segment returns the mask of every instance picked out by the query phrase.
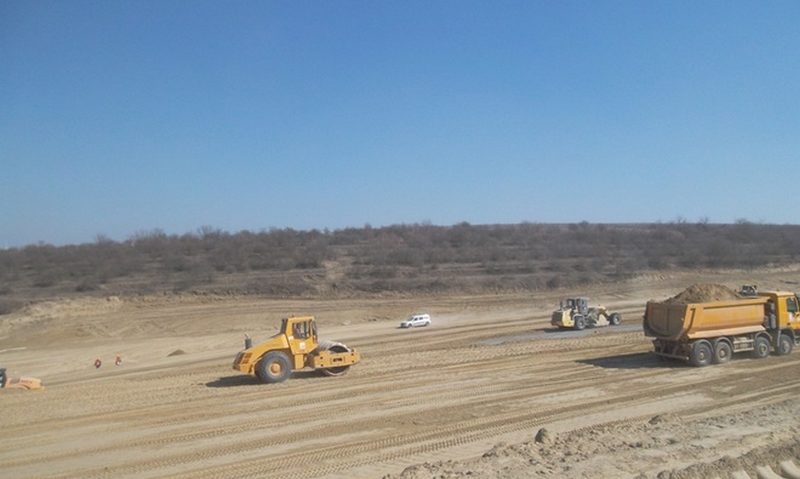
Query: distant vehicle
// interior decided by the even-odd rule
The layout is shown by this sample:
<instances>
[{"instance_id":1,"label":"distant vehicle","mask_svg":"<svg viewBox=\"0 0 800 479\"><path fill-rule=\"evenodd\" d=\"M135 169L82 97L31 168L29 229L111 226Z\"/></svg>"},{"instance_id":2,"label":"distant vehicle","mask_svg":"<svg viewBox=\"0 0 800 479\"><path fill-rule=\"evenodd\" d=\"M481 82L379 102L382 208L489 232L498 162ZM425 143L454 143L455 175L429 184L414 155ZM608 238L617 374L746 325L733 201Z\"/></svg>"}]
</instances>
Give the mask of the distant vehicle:
<instances>
[{"instance_id":1,"label":"distant vehicle","mask_svg":"<svg viewBox=\"0 0 800 479\"><path fill-rule=\"evenodd\" d=\"M742 285L742 286L739 293L740 296L752 297L756 297L758 296L758 292L757 287L756 285Z\"/></svg>"},{"instance_id":2,"label":"distant vehicle","mask_svg":"<svg viewBox=\"0 0 800 479\"><path fill-rule=\"evenodd\" d=\"M422 327L431 325L431 318L429 314L415 314L400 323L400 328Z\"/></svg>"}]
</instances>

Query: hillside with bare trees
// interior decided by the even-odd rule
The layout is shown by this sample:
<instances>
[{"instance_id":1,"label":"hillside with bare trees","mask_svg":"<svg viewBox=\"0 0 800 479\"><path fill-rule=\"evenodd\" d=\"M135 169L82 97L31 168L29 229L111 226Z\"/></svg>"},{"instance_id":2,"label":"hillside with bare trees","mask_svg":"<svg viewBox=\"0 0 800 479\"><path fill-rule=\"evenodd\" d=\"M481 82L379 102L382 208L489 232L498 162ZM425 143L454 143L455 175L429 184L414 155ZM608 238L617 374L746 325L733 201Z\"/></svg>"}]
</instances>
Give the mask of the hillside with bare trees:
<instances>
[{"instance_id":1,"label":"hillside with bare trees","mask_svg":"<svg viewBox=\"0 0 800 479\"><path fill-rule=\"evenodd\" d=\"M121 242L99 236L94 243L63 246L40 244L0 251L0 313L8 313L29 301L51 297L180 293L251 294L275 297L342 296L399 293L489 292L538 290L618 280L646 272L706 268L751 268L792 263L800 260L800 226L755 224L742 220L734 224L685 223L633 224L552 224L474 225L463 223L447 227L421 224L305 231L274 229L267 231L230 233L206 226L191 234L168 235L159 230L138 233Z\"/></svg>"}]
</instances>

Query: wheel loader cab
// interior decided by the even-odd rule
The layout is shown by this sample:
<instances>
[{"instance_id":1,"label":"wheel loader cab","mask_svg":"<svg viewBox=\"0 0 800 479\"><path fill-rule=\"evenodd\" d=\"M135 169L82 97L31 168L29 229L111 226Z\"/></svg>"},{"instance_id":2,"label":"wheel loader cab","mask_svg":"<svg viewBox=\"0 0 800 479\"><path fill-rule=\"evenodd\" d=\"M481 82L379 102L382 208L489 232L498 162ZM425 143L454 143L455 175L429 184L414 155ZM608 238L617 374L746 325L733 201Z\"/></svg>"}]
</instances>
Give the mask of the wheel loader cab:
<instances>
[{"instance_id":1,"label":"wheel loader cab","mask_svg":"<svg viewBox=\"0 0 800 479\"><path fill-rule=\"evenodd\" d=\"M559 303L559 309L553 312L551 318L551 325L561 328L571 328L581 330L586 327L590 327L616 325L620 324L621 318L620 313L609 313L605 307L601 306L589 307L589 299L585 297L579 297L575 298L567 298Z\"/></svg>"},{"instance_id":2,"label":"wheel loader cab","mask_svg":"<svg viewBox=\"0 0 800 479\"><path fill-rule=\"evenodd\" d=\"M576 312L583 315L586 315L588 311L588 298L576 298L569 301L573 301L573 307Z\"/></svg>"},{"instance_id":3,"label":"wheel loader cab","mask_svg":"<svg viewBox=\"0 0 800 479\"><path fill-rule=\"evenodd\" d=\"M588 307L588 298L568 298L560 303L562 310L570 310L582 314L586 314Z\"/></svg>"},{"instance_id":4,"label":"wheel loader cab","mask_svg":"<svg viewBox=\"0 0 800 479\"><path fill-rule=\"evenodd\" d=\"M579 314L580 310L581 298L568 298L559 302L559 310L554 311L551 318L551 325L561 328L571 328L574 326L573 317L574 314ZM584 305L586 304L586 300L584 299Z\"/></svg>"}]
</instances>

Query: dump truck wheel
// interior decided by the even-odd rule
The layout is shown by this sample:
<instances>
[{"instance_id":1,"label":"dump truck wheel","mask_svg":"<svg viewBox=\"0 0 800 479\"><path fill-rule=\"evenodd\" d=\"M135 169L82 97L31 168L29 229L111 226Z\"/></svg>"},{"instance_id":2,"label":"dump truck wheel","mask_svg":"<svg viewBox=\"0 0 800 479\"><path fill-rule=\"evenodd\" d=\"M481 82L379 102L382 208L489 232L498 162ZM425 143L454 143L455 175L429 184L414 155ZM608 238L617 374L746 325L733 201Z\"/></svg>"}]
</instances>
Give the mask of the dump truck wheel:
<instances>
[{"instance_id":1,"label":"dump truck wheel","mask_svg":"<svg viewBox=\"0 0 800 479\"><path fill-rule=\"evenodd\" d=\"M793 350L794 344L794 339L790 335L786 334L781 334L776 352L779 355L786 355L790 354Z\"/></svg>"},{"instance_id":2,"label":"dump truck wheel","mask_svg":"<svg viewBox=\"0 0 800 479\"><path fill-rule=\"evenodd\" d=\"M753 357L759 359L764 358L768 356L770 352L770 345L769 341L766 337L762 336L755 337L754 344Z\"/></svg>"},{"instance_id":3,"label":"dump truck wheel","mask_svg":"<svg viewBox=\"0 0 800 479\"><path fill-rule=\"evenodd\" d=\"M731 345L725 340L718 340L714 346L714 351L713 362L716 364L722 364L727 362L731 359L733 352Z\"/></svg>"},{"instance_id":4,"label":"dump truck wheel","mask_svg":"<svg viewBox=\"0 0 800 479\"><path fill-rule=\"evenodd\" d=\"M349 365L340 367L326 368L320 369L321 373L327 376L340 376L346 374L350 367ZM350 351L346 346L340 344L336 344L329 347L328 350L337 353L345 353Z\"/></svg>"},{"instance_id":5,"label":"dump truck wheel","mask_svg":"<svg viewBox=\"0 0 800 479\"><path fill-rule=\"evenodd\" d=\"M694 366L703 367L711 364L713 355L713 349L710 343L704 339L693 343L690 359L690 363Z\"/></svg>"},{"instance_id":6,"label":"dump truck wheel","mask_svg":"<svg viewBox=\"0 0 800 479\"><path fill-rule=\"evenodd\" d=\"M275 383L285 381L291 374L291 367L289 359L284 353L277 351L267 353L256 365L256 374L263 382L270 383Z\"/></svg>"},{"instance_id":7,"label":"dump truck wheel","mask_svg":"<svg viewBox=\"0 0 800 479\"><path fill-rule=\"evenodd\" d=\"M582 316L576 316L574 317L573 318L573 328L576 330L583 330L586 326L586 321L584 317Z\"/></svg>"},{"instance_id":8,"label":"dump truck wheel","mask_svg":"<svg viewBox=\"0 0 800 479\"><path fill-rule=\"evenodd\" d=\"M611 325L616 326L620 324L621 322L621 317L618 313L614 313L610 315L609 321Z\"/></svg>"}]
</instances>

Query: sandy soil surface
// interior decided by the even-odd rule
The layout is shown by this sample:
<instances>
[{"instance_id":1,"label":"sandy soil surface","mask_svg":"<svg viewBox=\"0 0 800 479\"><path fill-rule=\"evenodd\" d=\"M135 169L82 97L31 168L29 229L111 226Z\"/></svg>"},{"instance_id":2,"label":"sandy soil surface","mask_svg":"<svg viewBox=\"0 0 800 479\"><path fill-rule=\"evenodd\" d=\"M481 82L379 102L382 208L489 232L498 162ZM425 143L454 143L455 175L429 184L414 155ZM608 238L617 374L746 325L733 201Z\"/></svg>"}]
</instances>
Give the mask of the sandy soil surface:
<instances>
[{"instance_id":1,"label":"sandy soil surface","mask_svg":"<svg viewBox=\"0 0 800 479\"><path fill-rule=\"evenodd\" d=\"M615 284L535 295L318 300L266 300L208 297L109 298L42 303L0 320L0 364L13 376L38 376L47 384L44 391L0 390L0 478L294 478L317 477L343 478L514 477L726 477L735 470L786 459L797 452L800 428L795 400L800 392L800 353L757 360L744 356L724 365L699 369L654 358L640 325L645 301L670 297L692 283L757 284L763 289L796 290L800 267L768 271L657 275ZM275 332L281 317L291 314L315 314L323 337L339 340L361 351L364 359L345 376L329 378L305 371L278 385L265 385L230 369L246 331L258 342ZM579 332L551 330L548 316L561 296L587 295L623 315L623 325ZM431 312L434 325L406 331L396 328L402 318L415 311ZM98 356L104 361L100 370L91 365ZM122 355L122 366L112 364L116 353Z\"/></svg>"}]
</instances>

